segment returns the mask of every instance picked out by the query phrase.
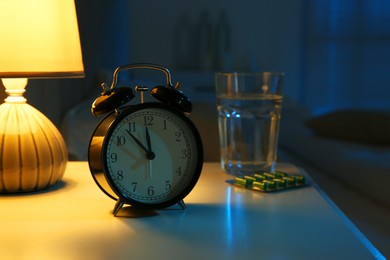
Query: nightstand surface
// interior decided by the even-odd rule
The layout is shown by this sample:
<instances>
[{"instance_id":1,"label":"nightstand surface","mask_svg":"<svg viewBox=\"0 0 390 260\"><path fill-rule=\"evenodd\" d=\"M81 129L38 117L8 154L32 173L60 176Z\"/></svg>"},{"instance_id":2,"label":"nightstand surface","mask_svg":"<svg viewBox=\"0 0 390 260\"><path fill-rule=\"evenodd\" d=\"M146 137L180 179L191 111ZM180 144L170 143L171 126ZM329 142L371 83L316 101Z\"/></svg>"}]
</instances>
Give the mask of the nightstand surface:
<instances>
[{"instance_id":1,"label":"nightstand surface","mask_svg":"<svg viewBox=\"0 0 390 260\"><path fill-rule=\"evenodd\" d=\"M272 193L255 192L227 184L225 180L232 178L221 170L218 163L205 163L199 182L185 200L187 207L184 211L177 207L151 212L133 212L130 207L123 208L115 218L112 214L115 201L107 197L96 185L89 171L88 162L69 162L63 181L57 187L45 192L19 195L0 195L1 212L0 217L0 259L7 259L250 259L373 259L383 257L331 201L321 191L310 184L302 188ZM292 165L282 164L278 166L289 173L306 173Z\"/></svg>"}]
</instances>

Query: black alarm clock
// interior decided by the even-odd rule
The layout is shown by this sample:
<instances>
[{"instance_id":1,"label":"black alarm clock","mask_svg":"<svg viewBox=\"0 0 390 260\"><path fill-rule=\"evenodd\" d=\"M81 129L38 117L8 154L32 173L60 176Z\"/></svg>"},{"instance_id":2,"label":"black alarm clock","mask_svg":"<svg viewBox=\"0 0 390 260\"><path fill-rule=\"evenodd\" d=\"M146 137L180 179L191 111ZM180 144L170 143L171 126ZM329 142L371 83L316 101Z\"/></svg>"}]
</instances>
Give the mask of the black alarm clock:
<instances>
[{"instance_id":1,"label":"black alarm clock","mask_svg":"<svg viewBox=\"0 0 390 260\"><path fill-rule=\"evenodd\" d=\"M185 208L184 198L190 193L199 179L203 164L203 148L200 136L197 129L188 116L192 107L190 100L178 89L180 84L172 85L170 72L167 68L153 64L132 64L118 67L113 74L113 81L109 88L103 83L103 93L94 102L91 109L93 116L107 114L97 126L92 135L89 145L88 159L90 171L98 187L108 196L117 201L112 214L116 215L125 203L135 207L154 209L161 209L177 204L183 209ZM164 72L166 77L166 86L158 86L151 89L147 87L117 87L118 72L129 69L152 69ZM141 96L141 104L127 105L138 92ZM144 102L143 94L148 91L157 102Z\"/></svg>"}]
</instances>

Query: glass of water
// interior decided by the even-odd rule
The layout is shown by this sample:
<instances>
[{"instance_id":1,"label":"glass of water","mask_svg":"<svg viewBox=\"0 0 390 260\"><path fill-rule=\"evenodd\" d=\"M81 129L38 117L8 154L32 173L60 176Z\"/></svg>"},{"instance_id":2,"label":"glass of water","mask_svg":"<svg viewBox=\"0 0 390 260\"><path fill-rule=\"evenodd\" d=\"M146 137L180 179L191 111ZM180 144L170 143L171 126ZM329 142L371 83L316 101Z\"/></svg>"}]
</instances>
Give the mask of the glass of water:
<instances>
[{"instance_id":1,"label":"glass of water","mask_svg":"<svg viewBox=\"0 0 390 260\"><path fill-rule=\"evenodd\" d=\"M227 173L238 176L248 174L264 171L270 172L274 172L277 155L277 149L283 94L283 82L284 74L275 72L241 73L234 72L232 73L216 73L215 80L216 85L217 103L219 126L219 133L221 149L221 166Z\"/></svg>"}]
</instances>

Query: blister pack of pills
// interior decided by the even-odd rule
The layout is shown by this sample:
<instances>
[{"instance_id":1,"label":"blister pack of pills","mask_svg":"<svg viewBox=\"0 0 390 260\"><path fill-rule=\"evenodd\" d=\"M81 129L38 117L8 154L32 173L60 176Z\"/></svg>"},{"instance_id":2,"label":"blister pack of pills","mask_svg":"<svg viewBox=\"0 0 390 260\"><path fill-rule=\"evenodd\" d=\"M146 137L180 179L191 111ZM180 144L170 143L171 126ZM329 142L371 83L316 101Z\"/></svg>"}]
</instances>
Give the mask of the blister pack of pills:
<instances>
[{"instance_id":1,"label":"blister pack of pills","mask_svg":"<svg viewBox=\"0 0 390 260\"><path fill-rule=\"evenodd\" d=\"M306 183L306 178L302 175L294 175L279 171L276 171L273 173L264 172L246 175L240 177L236 177L233 179L226 181L230 184L252 190L260 191L265 192L271 192L300 187L304 186Z\"/></svg>"}]
</instances>

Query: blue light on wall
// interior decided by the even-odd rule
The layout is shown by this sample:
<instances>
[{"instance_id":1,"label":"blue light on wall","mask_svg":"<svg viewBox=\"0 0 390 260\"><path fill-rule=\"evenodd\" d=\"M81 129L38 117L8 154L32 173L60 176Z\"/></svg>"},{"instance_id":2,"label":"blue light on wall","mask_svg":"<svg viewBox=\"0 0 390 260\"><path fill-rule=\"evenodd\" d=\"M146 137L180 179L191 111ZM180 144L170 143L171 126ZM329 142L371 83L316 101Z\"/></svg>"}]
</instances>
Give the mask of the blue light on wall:
<instances>
[{"instance_id":1,"label":"blue light on wall","mask_svg":"<svg viewBox=\"0 0 390 260\"><path fill-rule=\"evenodd\" d=\"M307 26L307 57L305 67L306 75L304 103L318 114L337 109L346 108L390 109L390 1L382 0L346 0L342 1L334 0L318 0L309 2Z\"/></svg>"}]
</instances>

